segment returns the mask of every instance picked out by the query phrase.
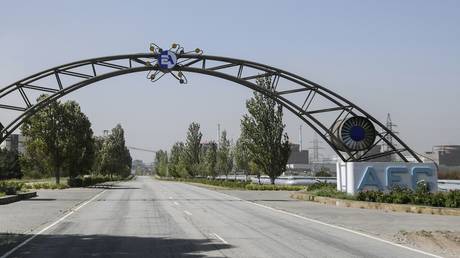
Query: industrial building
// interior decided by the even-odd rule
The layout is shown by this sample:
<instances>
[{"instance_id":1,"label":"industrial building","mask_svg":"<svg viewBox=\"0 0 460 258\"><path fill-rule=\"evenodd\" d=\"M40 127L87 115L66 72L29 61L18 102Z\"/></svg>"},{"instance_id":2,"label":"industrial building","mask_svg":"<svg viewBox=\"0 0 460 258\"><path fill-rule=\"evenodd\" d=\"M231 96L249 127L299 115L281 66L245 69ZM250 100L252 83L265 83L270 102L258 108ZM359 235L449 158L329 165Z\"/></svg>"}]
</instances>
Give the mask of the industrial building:
<instances>
[{"instance_id":1,"label":"industrial building","mask_svg":"<svg viewBox=\"0 0 460 258\"><path fill-rule=\"evenodd\" d=\"M304 171L308 168L309 160L309 154L308 150L301 150L299 144L294 144L290 144L291 149L291 153L286 166L288 170L297 170Z\"/></svg>"},{"instance_id":2,"label":"industrial building","mask_svg":"<svg viewBox=\"0 0 460 258\"><path fill-rule=\"evenodd\" d=\"M23 135L19 134L12 134L8 136L5 141L4 141L0 144L0 148L9 150L10 151L16 151L20 153L24 153L25 151L25 146L24 141L25 143L25 138Z\"/></svg>"},{"instance_id":3,"label":"industrial building","mask_svg":"<svg viewBox=\"0 0 460 258\"><path fill-rule=\"evenodd\" d=\"M368 156L376 155L383 152L384 152L384 146L380 145L376 145L365 155ZM394 159L393 156L394 155L385 155L387 156L376 157L378 158L369 159L369 161L378 162L390 162Z\"/></svg>"},{"instance_id":4,"label":"industrial building","mask_svg":"<svg viewBox=\"0 0 460 258\"><path fill-rule=\"evenodd\" d=\"M460 145L437 145L439 146L434 146L432 151L430 152L426 152L426 155L438 164L438 165L448 167L456 167L460 166Z\"/></svg>"}]
</instances>

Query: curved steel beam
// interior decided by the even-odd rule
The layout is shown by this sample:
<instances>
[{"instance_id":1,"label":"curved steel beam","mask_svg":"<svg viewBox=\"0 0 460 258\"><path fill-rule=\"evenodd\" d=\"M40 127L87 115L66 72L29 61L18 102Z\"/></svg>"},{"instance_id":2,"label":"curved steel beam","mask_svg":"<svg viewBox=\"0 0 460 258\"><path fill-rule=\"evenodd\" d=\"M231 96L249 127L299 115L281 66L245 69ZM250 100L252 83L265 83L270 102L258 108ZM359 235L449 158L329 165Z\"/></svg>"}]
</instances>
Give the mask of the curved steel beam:
<instances>
[{"instance_id":1,"label":"curved steel beam","mask_svg":"<svg viewBox=\"0 0 460 258\"><path fill-rule=\"evenodd\" d=\"M303 121L324 139L343 161L363 161L382 156L397 154L404 161L408 161L402 152L408 152L416 161L421 162L420 158L397 136L376 119L362 109L338 94L326 88L299 76L277 68L254 62L238 59L216 56L188 54L178 54L177 59L178 63L171 71L177 71L203 74L235 82L272 98ZM1 89L0 90L0 101L9 96L15 95L25 103L21 105L8 105L0 102L0 108L22 112L5 127L1 129L1 142L21 125L23 121L50 103L76 90L101 80L130 73L160 70L156 62L158 54L141 54L119 55L89 59L70 63L52 68L27 77ZM378 154L369 154L369 151L361 152L353 152L347 149L343 151L338 150L332 142L335 136L332 127L334 123L350 116L359 116L365 116L375 124L377 131L377 139L373 146L383 142L389 147L385 152ZM265 76L271 77L274 89L273 93L255 84L256 79ZM35 103L28 98L27 91L33 91L51 94L40 102ZM54 85L40 86L35 84L43 79L53 79ZM69 77L80 81L67 85L63 84L63 77ZM317 115L332 114L332 118L327 121ZM390 135L401 148L387 140ZM318 107L311 107L314 102L318 102ZM110 71L101 72L100 67ZM283 85L290 85L283 89Z\"/></svg>"}]
</instances>

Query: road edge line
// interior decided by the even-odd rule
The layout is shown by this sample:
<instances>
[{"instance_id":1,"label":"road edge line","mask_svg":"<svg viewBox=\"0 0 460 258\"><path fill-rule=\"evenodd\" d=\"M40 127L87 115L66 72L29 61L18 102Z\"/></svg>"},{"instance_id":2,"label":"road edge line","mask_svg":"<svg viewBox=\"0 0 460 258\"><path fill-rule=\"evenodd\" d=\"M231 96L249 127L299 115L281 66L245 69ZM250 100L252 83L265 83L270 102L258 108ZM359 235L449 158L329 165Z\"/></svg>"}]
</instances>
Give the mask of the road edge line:
<instances>
[{"instance_id":1,"label":"road edge line","mask_svg":"<svg viewBox=\"0 0 460 258\"><path fill-rule=\"evenodd\" d=\"M88 204L108 190L103 190L103 191L97 194L90 199L81 204L75 208L70 209L70 211L57 220L51 224L42 229L41 230L25 240L21 243L16 246L12 249L1 256L0 258L6 258L25 245L39 235L40 235L61 222L84 206Z\"/></svg>"},{"instance_id":2,"label":"road edge line","mask_svg":"<svg viewBox=\"0 0 460 258\"><path fill-rule=\"evenodd\" d=\"M306 217L293 213L278 209L268 206L254 202L248 201L228 194L218 191L214 191L209 189L201 188L210 191L217 192L232 198L238 200L257 206L274 211L287 215L302 219L307 221L325 226L336 229L341 230L348 232L368 238L388 244L408 250L418 253L433 257L440 258L444 257L434 254L428 252L413 248L387 240L380 238L364 233L347 228L331 224L314 219Z\"/></svg>"},{"instance_id":3,"label":"road edge line","mask_svg":"<svg viewBox=\"0 0 460 258\"><path fill-rule=\"evenodd\" d=\"M314 219L306 217L293 213L261 204L245 200L219 191L213 190L207 188L181 182L175 182L180 183L196 187L205 190L224 195L236 200L242 201L247 203L284 214L299 218L307 221L325 226L336 229L341 230L358 235L384 243L394 246L402 248L416 253L422 254L433 257L440 258L444 257L434 254L428 252L413 248L387 240L380 238L364 233L343 227L331 224Z\"/></svg>"},{"instance_id":4,"label":"road edge line","mask_svg":"<svg viewBox=\"0 0 460 258\"><path fill-rule=\"evenodd\" d=\"M406 249L415 252L420 253L425 255L439 258L443 258L444 257L438 255L427 252L417 249L406 246L387 240L380 238L364 233L347 228L331 224L314 219L313 219L306 217L293 213L278 209L268 206L257 203L244 200L241 199L242 201L261 207L275 211L298 218L314 223L333 228L356 234L365 237L378 241L398 247Z\"/></svg>"}]
</instances>

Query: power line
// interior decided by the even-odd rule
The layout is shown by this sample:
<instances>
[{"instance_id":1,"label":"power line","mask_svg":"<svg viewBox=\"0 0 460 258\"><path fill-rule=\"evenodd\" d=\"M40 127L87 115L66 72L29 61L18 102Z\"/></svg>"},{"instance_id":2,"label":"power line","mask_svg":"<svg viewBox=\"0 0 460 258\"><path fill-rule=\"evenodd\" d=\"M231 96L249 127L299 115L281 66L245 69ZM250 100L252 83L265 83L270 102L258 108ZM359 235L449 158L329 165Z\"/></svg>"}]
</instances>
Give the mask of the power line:
<instances>
[{"instance_id":1,"label":"power line","mask_svg":"<svg viewBox=\"0 0 460 258\"><path fill-rule=\"evenodd\" d=\"M318 136L315 132L314 134L314 138L312 142L311 140L310 143L313 143L313 147L308 148L313 150L313 153L311 162L319 162L319 150L323 148L321 146L320 148L320 143L321 143L318 138Z\"/></svg>"},{"instance_id":2,"label":"power line","mask_svg":"<svg viewBox=\"0 0 460 258\"><path fill-rule=\"evenodd\" d=\"M390 132L394 134L398 134L398 132L393 129L398 126L394 122L393 124L390 113L387 113L387 115L386 126ZM389 133L386 137L388 144L386 143L382 144L384 145L384 151L391 151L392 149L391 145L392 146L396 147L396 142L393 141L393 136L390 134ZM390 155L390 160L393 161L394 155Z\"/></svg>"},{"instance_id":3,"label":"power line","mask_svg":"<svg viewBox=\"0 0 460 258\"><path fill-rule=\"evenodd\" d=\"M127 146L128 149L136 150L141 151L154 153L158 151L147 149L135 147Z\"/></svg>"}]
</instances>

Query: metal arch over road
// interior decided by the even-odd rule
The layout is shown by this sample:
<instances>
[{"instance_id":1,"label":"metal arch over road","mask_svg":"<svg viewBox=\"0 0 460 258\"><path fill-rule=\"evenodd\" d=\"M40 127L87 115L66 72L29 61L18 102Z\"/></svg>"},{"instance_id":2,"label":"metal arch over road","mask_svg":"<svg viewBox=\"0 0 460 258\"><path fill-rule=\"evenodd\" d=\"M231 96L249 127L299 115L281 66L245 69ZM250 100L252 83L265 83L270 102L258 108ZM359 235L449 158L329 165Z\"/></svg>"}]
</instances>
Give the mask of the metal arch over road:
<instances>
[{"instance_id":1,"label":"metal arch over road","mask_svg":"<svg viewBox=\"0 0 460 258\"><path fill-rule=\"evenodd\" d=\"M170 69L165 70L158 62L160 52L122 55L95 58L75 62L55 67L32 75L0 89L0 109L18 113L12 121L8 121L5 127L1 126L1 143L22 124L24 120L52 102L76 90L96 82L113 77L131 73L153 71L157 74L179 73L180 78L187 72L207 75L232 81L268 96L296 115L324 139L334 150L343 161L364 161L391 155L398 155L402 161L409 162L403 152L411 155L414 161L422 162L415 152L410 149L400 138L376 119L359 107L333 91L292 73L270 66L250 61L225 57L185 53L181 52L177 53L176 65ZM338 147L336 143L340 141L336 135L336 124L349 118L358 116L366 118L373 123L376 133L375 141L365 150L353 150L343 145ZM262 77L271 77L273 91L256 85L256 80ZM379 154L371 153L371 149L379 144L384 144L389 147ZM48 97L39 102L31 99L38 94L47 93ZM148 78L156 81L160 78ZM390 136L394 141L389 141Z\"/></svg>"}]
</instances>

